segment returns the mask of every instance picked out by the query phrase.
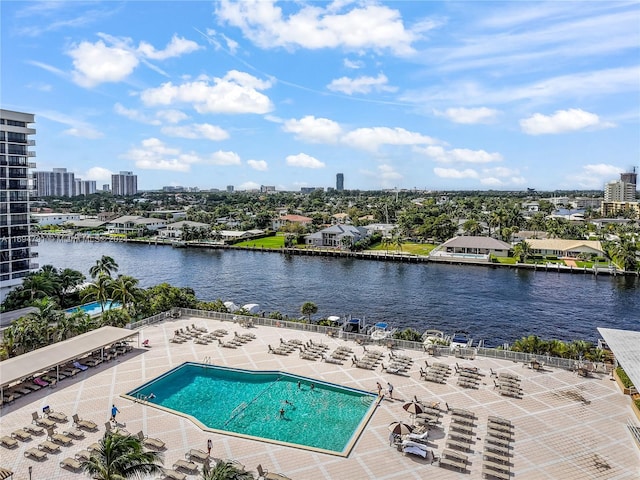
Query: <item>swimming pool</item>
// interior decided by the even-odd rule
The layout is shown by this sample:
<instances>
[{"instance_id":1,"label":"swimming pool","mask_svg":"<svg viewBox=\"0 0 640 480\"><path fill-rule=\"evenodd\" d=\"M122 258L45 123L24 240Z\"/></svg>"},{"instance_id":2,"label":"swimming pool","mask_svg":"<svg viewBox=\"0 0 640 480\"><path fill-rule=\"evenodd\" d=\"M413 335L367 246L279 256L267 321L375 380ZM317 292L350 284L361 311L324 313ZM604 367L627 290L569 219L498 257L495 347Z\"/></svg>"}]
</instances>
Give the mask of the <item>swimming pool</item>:
<instances>
[{"instance_id":1,"label":"swimming pool","mask_svg":"<svg viewBox=\"0 0 640 480\"><path fill-rule=\"evenodd\" d=\"M277 371L253 371L187 362L127 394L134 399L155 395L150 403L170 411L188 416L204 429L231 434L344 456L348 455L364 426L373 412L377 396L368 392L336 385Z\"/></svg>"},{"instance_id":2,"label":"swimming pool","mask_svg":"<svg viewBox=\"0 0 640 480\"><path fill-rule=\"evenodd\" d=\"M69 314L73 313L77 310L80 309L91 316L98 315L102 313L101 303L96 301L90 303L66 309L65 313ZM122 306L120 302L109 300L104 304L104 311L120 308Z\"/></svg>"}]
</instances>

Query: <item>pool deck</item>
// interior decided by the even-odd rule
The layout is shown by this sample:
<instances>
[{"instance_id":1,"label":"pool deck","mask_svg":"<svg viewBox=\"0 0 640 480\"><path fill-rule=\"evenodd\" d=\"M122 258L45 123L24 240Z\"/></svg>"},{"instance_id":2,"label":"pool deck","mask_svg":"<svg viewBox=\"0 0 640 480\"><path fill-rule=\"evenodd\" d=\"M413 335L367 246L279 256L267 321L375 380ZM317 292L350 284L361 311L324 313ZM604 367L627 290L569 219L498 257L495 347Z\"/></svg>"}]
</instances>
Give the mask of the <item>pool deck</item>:
<instances>
[{"instance_id":1,"label":"pool deck","mask_svg":"<svg viewBox=\"0 0 640 480\"><path fill-rule=\"evenodd\" d=\"M186 317L146 327L142 336L150 340L151 349L136 348L124 356L61 381L56 388L46 388L19 399L1 410L0 437L31 423L31 414L49 404L53 410L95 421L101 427L41 462L29 460L22 454L46 439L37 436L13 449L0 446L0 466L15 471L14 480L28 480L28 467L33 466L32 479L80 479L84 475L60 468L59 462L101 439L112 402L120 409L118 419L131 434L143 430L147 435L165 440L164 463L168 468L191 448L206 450L207 439L212 438L214 457L237 460L254 473L258 463L271 472L281 472L294 479L417 479L432 476L439 479L482 478L483 453L488 416L495 415L511 420L515 428L510 470L514 479L636 479L640 477L640 452L625 424L633 417L629 397L622 394L610 375L598 374L586 378L558 369L531 370L518 363L479 357L474 360L461 360L451 356L432 357L423 352L395 351L412 357L414 361L407 377L354 367L349 359L342 365L302 359L296 352L287 356L267 353L269 344L275 348L282 338L326 343L331 349L348 344L360 358L364 349L356 344L318 334L264 326L246 329L232 323ZM215 364L257 370L278 370L374 392L377 383L394 385L394 400L384 398L347 458L231 436L204 432L188 419L119 396L186 361L203 361L207 356ZM422 400L472 411L476 417L466 473L438 466L420 457L402 453L389 445L388 424L399 419L410 424L410 416L401 406L415 396ZM190 341L183 344L170 343L174 330L192 324L212 330L223 328L229 330L228 340L235 332L256 334L256 339L236 349L222 348L216 344L202 345ZM425 361L446 363L454 367L456 363L477 367L483 375L478 390L456 386L457 376L454 370L443 385L420 379L419 369L425 367ZM501 396L494 389L490 368L499 373L510 373L519 376L524 394L520 399ZM444 412L440 428L431 428L429 450L441 456L452 416ZM58 424L57 431L62 432L73 425L69 422ZM370 345L370 349L385 350L386 365L389 357L386 348Z\"/></svg>"}]
</instances>

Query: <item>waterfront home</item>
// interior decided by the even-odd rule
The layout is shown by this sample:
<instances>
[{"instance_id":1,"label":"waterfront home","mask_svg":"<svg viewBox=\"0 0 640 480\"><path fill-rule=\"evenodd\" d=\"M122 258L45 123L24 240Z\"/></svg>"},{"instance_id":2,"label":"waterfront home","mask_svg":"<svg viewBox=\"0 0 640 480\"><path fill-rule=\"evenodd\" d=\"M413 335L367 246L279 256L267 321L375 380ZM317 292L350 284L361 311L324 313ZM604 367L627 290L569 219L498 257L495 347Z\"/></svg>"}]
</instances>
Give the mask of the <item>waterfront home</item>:
<instances>
[{"instance_id":1,"label":"waterfront home","mask_svg":"<svg viewBox=\"0 0 640 480\"><path fill-rule=\"evenodd\" d=\"M80 220L81 216L77 213L32 213L31 218L37 222L40 226L53 225L60 225Z\"/></svg>"},{"instance_id":2,"label":"waterfront home","mask_svg":"<svg viewBox=\"0 0 640 480\"><path fill-rule=\"evenodd\" d=\"M350 218L348 214L346 213L337 213L332 215L331 216L331 223L334 224L350 224L352 223Z\"/></svg>"},{"instance_id":3,"label":"waterfront home","mask_svg":"<svg viewBox=\"0 0 640 480\"><path fill-rule=\"evenodd\" d=\"M161 229L158 233L161 238L165 238L178 239L182 238L183 231L186 227L191 230L202 230L211 231L211 226L205 223L190 221L184 221L180 221L169 224L163 229Z\"/></svg>"},{"instance_id":4,"label":"waterfront home","mask_svg":"<svg viewBox=\"0 0 640 480\"><path fill-rule=\"evenodd\" d=\"M305 227L312 224L312 218L300 215L292 214L287 214L277 218L272 221L272 228L275 232L286 225L293 224L299 224Z\"/></svg>"},{"instance_id":5,"label":"waterfront home","mask_svg":"<svg viewBox=\"0 0 640 480\"><path fill-rule=\"evenodd\" d=\"M166 221L158 218L148 218L140 216L126 215L112 220L107 223L107 232L110 234L123 234L128 235L130 234L139 235L143 234L145 230L156 231L166 226Z\"/></svg>"},{"instance_id":6,"label":"waterfront home","mask_svg":"<svg viewBox=\"0 0 640 480\"><path fill-rule=\"evenodd\" d=\"M334 225L309 235L305 236L305 244L309 246L320 247L342 248L354 245L358 242L370 236L369 232L363 227L357 227L350 225Z\"/></svg>"},{"instance_id":7,"label":"waterfront home","mask_svg":"<svg viewBox=\"0 0 640 480\"><path fill-rule=\"evenodd\" d=\"M534 254L559 256L560 257L576 257L581 254L604 256L605 254L600 241L590 240L544 239L531 239L527 241Z\"/></svg>"},{"instance_id":8,"label":"waterfront home","mask_svg":"<svg viewBox=\"0 0 640 480\"><path fill-rule=\"evenodd\" d=\"M530 230L524 230L517 232L513 233L512 238L512 242L514 245L524 240L528 241L531 239L547 239L548 235L546 231L536 230L538 231Z\"/></svg>"},{"instance_id":9,"label":"waterfront home","mask_svg":"<svg viewBox=\"0 0 640 480\"><path fill-rule=\"evenodd\" d=\"M507 257L512 247L510 244L490 237L476 236L458 236L448 240L431 252L430 258L436 259L445 257L454 258L472 258L482 260L489 260L491 254L497 257Z\"/></svg>"},{"instance_id":10,"label":"waterfront home","mask_svg":"<svg viewBox=\"0 0 640 480\"><path fill-rule=\"evenodd\" d=\"M398 228L398 224L377 223L373 223L364 226L363 228L365 228L369 234L369 235L373 235L375 232L380 233L383 238L391 238L394 231Z\"/></svg>"}]
</instances>

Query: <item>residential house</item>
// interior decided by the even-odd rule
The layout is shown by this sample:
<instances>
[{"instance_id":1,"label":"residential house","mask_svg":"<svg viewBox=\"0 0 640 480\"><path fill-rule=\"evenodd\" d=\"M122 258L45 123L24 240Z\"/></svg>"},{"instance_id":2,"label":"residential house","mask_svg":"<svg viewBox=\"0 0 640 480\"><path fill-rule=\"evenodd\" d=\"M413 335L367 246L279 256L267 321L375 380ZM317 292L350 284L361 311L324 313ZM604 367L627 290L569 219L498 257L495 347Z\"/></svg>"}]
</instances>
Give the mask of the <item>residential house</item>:
<instances>
[{"instance_id":1,"label":"residential house","mask_svg":"<svg viewBox=\"0 0 640 480\"><path fill-rule=\"evenodd\" d=\"M477 236L458 236L444 242L430 253L430 257L435 258L462 258L471 259L488 260L491 254L497 257L507 257L512 247L510 244L491 237Z\"/></svg>"},{"instance_id":2,"label":"residential house","mask_svg":"<svg viewBox=\"0 0 640 480\"><path fill-rule=\"evenodd\" d=\"M166 221L161 219L129 215L125 215L112 220L107 223L107 232L110 234L120 234L140 236L147 230L154 232L166 226Z\"/></svg>"},{"instance_id":3,"label":"residential house","mask_svg":"<svg viewBox=\"0 0 640 480\"><path fill-rule=\"evenodd\" d=\"M331 223L334 224L350 224L352 223L350 218L348 214L346 213L337 213L332 215L331 216Z\"/></svg>"},{"instance_id":4,"label":"residential house","mask_svg":"<svg viewBox=\"0 0 640 480\"><path fill-rule=\"evenodd\" d=\"M352 225L333 225L315 233L305 236L305 244L309 246L318 247L346 248L370 236L367 230L363 227L356 227Z\"/></svg>"},{"instance_id":5,"label":"residential house","mask_svg":"<svg viewBox=\"0 0 640 480\"><path fill-rule=\"evenodd\" d=\"M531 239L527 241L533 253L537 254L564 257L574 258L584 253L591 255L604 256L605 253L600 241L591 240L553 239Z\"/></svg>"},{"instance_id":6,"label":"residential house","mask_svg":"<svg viewBox=\"0 0 640 480\"><path fill-rule=\"evenodd\" d=\"M312 224L312 218L300 215L294 214L287 214L272 220L272 228L274 231L278 230L284 226L290 224L299 224L305 227Z\"/></svg>"},{"instance_id":7,"label":"residential house","mask_svg":"<svg viewBox=\"0 0 640 480\"><path fill-rule=\"evenodd\" d=\"M210 225L204 223L184 220L168 224L165 228L158 231L158 236L162 238L177 239L181 239L184 228L187 227L190 229L200 229L210 231L211 229Z\"/></svg>"},{"instance_id":8,"label":"residential house","mask_svg":"<svg viewBox=\"0 0 640 480\"><path fill-rule=\"evenodd\" d=\"M40 226L53 225L61 225L67 223L71 223L75 221L80 220L80 214L74 213L32 213L31 215L32 219L36 221Z\"/></svg>"},{"instance_id":9,"label":"residential house","mask_svg":"<svg viewBox=\"0 0 640 480\"><path fill-rule=\"evenodd\" d=\"M367 225L363 226L367 231L369 235L373 235L375 233L379 233L384 238L391 238L395 229L399 228L397 224L376 223L372 223Z\"/></svg>"},{"instance_id":10,"label":"residential house","mask_svg":"<svg viewBox=\"0 0 640 480\"><path fill-rule=\"evenodd\" d=\"M512 243L514 244L519 243L524 240L528 241L531 239L547 239L548 235L546 231L542 231L540 230L536 231L528 230L522 230L512 234Z\"/></svg>"}]
</instances>

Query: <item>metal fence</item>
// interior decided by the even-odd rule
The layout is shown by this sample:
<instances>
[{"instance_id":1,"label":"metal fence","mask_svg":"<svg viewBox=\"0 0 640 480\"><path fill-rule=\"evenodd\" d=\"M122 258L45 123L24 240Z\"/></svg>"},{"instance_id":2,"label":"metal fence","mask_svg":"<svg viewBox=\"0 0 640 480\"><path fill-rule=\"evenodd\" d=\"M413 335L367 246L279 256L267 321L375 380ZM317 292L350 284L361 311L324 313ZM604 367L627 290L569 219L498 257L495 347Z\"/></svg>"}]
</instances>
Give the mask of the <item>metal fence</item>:
<instances>
[{"instance_id":1,"label":"metal fence","mask_svg":"<svg viewBox=\"0 0 640 480\"><path fill-rule=\"evenodd\" d=\"M172 318L178 318L185 316L203 318L236 323L245 325L250 324L314 333L326 334L332 337L353 341L362 345L374 345L426 352L434 356L455 356L456 358L473 359L478 356L510 361L517 363L528 364L534 360L542 363L546 366L574 371L581 362L571 359L491 348L480 347L451 349L445 345L434 345L426 346L421 342L410 341L391 338L375 341L368 335L344 332L341 328L255 316L249 316L185 308L174 308L170 311L130 324L129 328L136 329ZM607 365L601 362L594 363L594 372L609 373Z\"/></svg>"}]
</instances>

